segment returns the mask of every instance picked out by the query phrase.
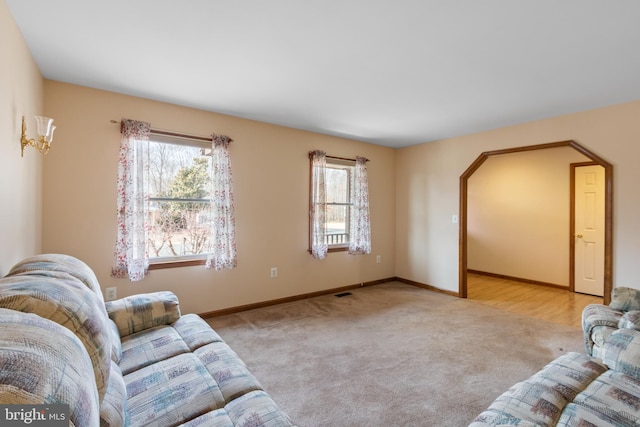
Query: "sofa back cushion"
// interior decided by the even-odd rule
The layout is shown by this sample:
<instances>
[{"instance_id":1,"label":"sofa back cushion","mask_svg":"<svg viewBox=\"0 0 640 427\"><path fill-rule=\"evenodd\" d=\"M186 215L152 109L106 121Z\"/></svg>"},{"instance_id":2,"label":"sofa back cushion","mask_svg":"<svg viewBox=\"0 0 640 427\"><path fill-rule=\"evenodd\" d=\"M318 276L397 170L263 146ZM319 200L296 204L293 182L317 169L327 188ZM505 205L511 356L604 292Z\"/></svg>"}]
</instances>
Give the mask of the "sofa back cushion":
<instances>
[{"instance_id":1,"label":"sofa back cushion","mask_svg":"<svg viewBox=\"0 0 640 427\"><path fill-rule=\"evenodd\" d=\"M91 361L82 343L72 332L56 323L35 315L6 309L0 309L0 404L69 404L70 425L93 427L99 426L99 401Z\"/></svg>"},{"instance_id":2,"label":"sofa back cushion","mask_svg":"<svg viewBox=\"0 0 640 427\"><path fill-rule=\"evenodd\" d=\"M640 290L632 288L626 287L617 287L612 290L611 301L609 305L612 309L623 311L640 310Z\"/></svg>"},{"instance_id":3,"label":"sofa back cushion","mask_svg":"<svg viewBox=\"0 0 640 427\"><path fill-rule=\"evenodd\" d=\"M100 399L104 396L108 384L112 351L110 328L104 307L97 295L77 279L68 275L64 278L58 278L46 276L21 274L0 279L0 307L28 313L33 313L62 325L77 336L84 346L92 362L95 381Z\"/></svg>"},{"instance_id":4,"label":"sofa back cushion","mask_svg":"<svg viewBox=\"0 0 640 427\"><path fill-rule=\"evenodd\" d=\"M51 254L41 254L26 258L14 265L6 276L25 275L38 275L59 278L66 278L70 276L80 281L88 288L97 294L100 301L104 303L103 297L99 283L92 269L84 262L70 255L50 253Z\"/></svg>"},{"instance_id":5,"label":"sofa back cushion","mask_svg":"<svg viewBox=\"0 0 640 427\"><path fill-rule=\"evenodd\" d=\"M632 311L625 312L620 319L617 326L620 329L626 328L629 329L640 330L640 310L630 310Z\"/></svg>"}]
</instances>

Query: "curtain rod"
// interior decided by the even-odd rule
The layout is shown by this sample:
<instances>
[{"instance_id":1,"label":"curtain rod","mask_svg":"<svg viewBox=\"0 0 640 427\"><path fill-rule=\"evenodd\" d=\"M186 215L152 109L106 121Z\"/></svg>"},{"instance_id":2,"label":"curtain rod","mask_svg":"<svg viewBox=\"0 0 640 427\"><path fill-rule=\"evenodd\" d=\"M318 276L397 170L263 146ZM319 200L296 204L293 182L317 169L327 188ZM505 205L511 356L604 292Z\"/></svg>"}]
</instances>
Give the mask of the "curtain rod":
<instances>
[{"instance_id":1,"label":"curtain rod","mask_svg":"<svg viewBox=\"0 0 640 427\"><path fill-rule=\"evenodd\" d=\"M325 157L331 159L339 160L350 161L356 162L356 159L352 158L339 157L335 156L326 155ZM309 154L310 159L312 157L313 151L310 151ZM365 162L369 162L369 159L365 158Z\"/></svg>"},{"instance_id":2,"label":"curtain rod","mask_svg":"<svg viewBox=\"0 0 640 427\"><path fill-rule=\"evenodd\" d=\"M155 129L151 128L149 133L160 135L170 136L190 139L194 140L198 140L211 142L213 137L205 137L187 134L180 133L169 131ZM111 123L116 124L121 124L122 121L110 120ZM233 142L233 139L229 139L230 142Z\"/></svg>"}]
</instances>

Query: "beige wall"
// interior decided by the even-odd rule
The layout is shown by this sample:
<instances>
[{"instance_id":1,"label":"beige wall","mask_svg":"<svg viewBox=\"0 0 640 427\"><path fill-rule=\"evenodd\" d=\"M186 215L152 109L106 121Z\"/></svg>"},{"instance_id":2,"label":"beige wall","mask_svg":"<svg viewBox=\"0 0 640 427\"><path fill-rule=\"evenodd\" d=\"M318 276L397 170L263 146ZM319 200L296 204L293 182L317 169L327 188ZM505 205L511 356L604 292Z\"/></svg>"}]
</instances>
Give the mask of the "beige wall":
<instances>
[{"instance_id":1,"label":"beige wall","mask_svg":"<svg viewBox=\"0 0 640 427\"><path fill-rule=\"evenodd\" d=\"M389 148L306 132L52 81L45 81L46 110L57 122L56 146L46 158L44 168L44 194L43 251L62 252L80 257L94 269L103 287L117 286L119 297L135 293L168 289L177 294L185 311L198 313L292 296L392 277L395 264L395 151ZM139 282L110 278L116 226L115 202L118 149L120 138L119 127L109 122L123 117L147 121L157 128L206 136L214 132L229 135L234 141L230 147L235 189L238 260L237 269L216 272L200 266L152 271L149 277ZM309 170L308 151L321 148L331 155L350 157L360 155L368 158L373 254L359 256L333 252L323 261L314 260L308 252L308 200ZM278 278L270 278L270 267L278 267ZM376 265L375 256L381 254L382 262Z\"/></svg>"},{"instance_id":2,"label":"beige wall","mask_svg":"<svg viewBox=\"0 0 640 427\"><path fill-rule=\"evenodd\" d=\"M24 158L20 158L21 117L26 116L28 135L32 139L35 135L35 123L32 116L43 114L43 79L21 35L14 22L4 1L0 1L0 169L2 176L0 183L0 276L6 274L9 268L24 257L40 252L41 248L41 237L42 155L31 148L27 149Z\"/></svg>"},{"instance_id":3,"label":"beige wall","mask_svg":"<svg viewBox=\"0 0 640 427\"><path fill-rule=\"evenodd\" d=\"M459 208L459 176L484 151L573 139L614 165L614 189L613 284L640 288L635 267L640 254L640 199L635 184L640 146L639 101L396 150L166 104L43 80L3 1L0 3L0 165L3 178L0 182L0 275L18 260L40 252L65 252L82 258L95 270L103 287L117 286L119 296L162 289L175 290L185 311L203 312L397 276L452 291L458 290L458 226L450 221ZM194 267L151 272L151 276L138 284L109 277L115 230L115 184L119 129L108 121L123 117L150 121L156 127L204 135L214 131L231 135L237 209L239 267L231 271L213 272ZM316 261L307 254L308 150L324 149L332 155L347 156L364 155L372 160L369 164L374 253L370 256L330 255L326 261ZM52 152L44 158L31 148L21 160L19 147L20 117L43 113L55 117L58 128ZM279 278L269 279L269 268L279 267ZM382 255L382 264L375 264L375 255Z\"/></svg>"},{"instance_id":4,"label":"beige wall","mask_svg":"<svg viewBox=\"0 0 640 427\"><path fill-rule=\"evenodd\" d=\"M451 215L459 211L459 177L482 152L513 147L532 145L567 140L574 140L611 163L614 167L613 270L613 284L640 288L636 265L640 255L639 245L640 237L640 199L636 185L638 162L640 155L640 101L603 108L441 141L404 148L397 151L396 206L397 233L396 238L396 275L454 292L458 291L458 226L451 223Z\"/></svg>"},{"instance_id":5,"label":"beige wall","mask_svg":"<svg viewBox=\"0 0 640 427\"><path fill-rule=\"evenodd\" d=\"M467 236L468 248L468 268L485 272L538 281L569 287L569 244L568 237L570 230L570 163L582 162L590 160L572 148L563 147L490 156L468 180Z\"/></svg>"}]
</instances>

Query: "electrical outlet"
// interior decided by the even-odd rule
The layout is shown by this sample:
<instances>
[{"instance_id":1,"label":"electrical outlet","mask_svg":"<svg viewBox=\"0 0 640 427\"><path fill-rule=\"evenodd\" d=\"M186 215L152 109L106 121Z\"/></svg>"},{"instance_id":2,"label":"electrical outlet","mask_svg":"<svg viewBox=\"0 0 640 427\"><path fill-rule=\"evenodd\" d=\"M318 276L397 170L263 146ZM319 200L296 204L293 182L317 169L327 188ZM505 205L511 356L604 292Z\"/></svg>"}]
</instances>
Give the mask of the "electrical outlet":
<instances>
[{"instance_id":1,"label":"electrical outlet","mask_svg":"<svg viewBox=\"0 0 640 427\"><path fill-rule=\"evenodd\" d=\"M379 264L381 263L381 255L377 255L376 258L376 263Z\"/></svg>"},{"instance_id":2,"label":"electrical outlet","mask_svg":"<svg viewBox=\"0 0 640 427\"><path fill-rule=\"evenodd\" d=\"M276 278L278 275L278 269L277 267L273 267L271 268L270 277L272 278Z\"/></svg>"},{"instance_id":3,"label":"electrical outlet","mask_svg":"<svg viewBox=\"0 0 640 427\"><path fill-rule=\"evenodd\" d=\"M116 299L117 299L117 288L115 287L110 287L105 289L105 297L106 301L112 301Z\"/></svg>"}]
</instances>

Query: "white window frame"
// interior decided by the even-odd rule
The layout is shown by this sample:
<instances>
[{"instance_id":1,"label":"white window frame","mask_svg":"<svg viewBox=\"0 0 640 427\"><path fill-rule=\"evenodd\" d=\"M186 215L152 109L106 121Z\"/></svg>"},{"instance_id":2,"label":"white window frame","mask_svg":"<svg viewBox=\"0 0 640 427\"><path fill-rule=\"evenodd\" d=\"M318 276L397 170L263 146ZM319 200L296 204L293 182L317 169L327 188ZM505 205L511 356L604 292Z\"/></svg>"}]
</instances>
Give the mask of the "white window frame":
<instances>
[{"instance_id":1,"label":"white window frame","mask_svg":"<svg viewBox=\"0 0 640 427\"><path fill-rule=\"evenodd\" d=\"M155 133L153 131L149 137L149 144L167 144L180 145L200 149L204 153L210 153L212 148L211 141L204 138L194 137L190 137L183 135L177 135L169 133ZM164 256L160 257L152 256L152 252L149 248L149 269L171 268L172 267L194 265L204 265L208 256L208 252L203 252L199 254L189 255ZM167 198L149 197L147 204L156 201L168 200L179 201L196 201L196 199L192 200L172 198ZM197 199L198 202L209 202L209 199ZM147 242L148 246L151 243Z\"/></svg>"},{"instance_id":2,"label":"white window frame","mask_svg":"<svg viewBox=\"0 0 640 427\"><path fill-rule=\"evenodd\" d=\"M345 233L334 233L333 235L341 234L346 236L346 241L335 243L331 243L332 238L330 233L326 233L328 252L335 252L346 251L349 249L350 237L350 225L351 207L353 204L353 196L352 191L354 183L354 177L356 161L353 159L334 157L326 155L326 169L343 169L348 171L348 180L345 199L349 202L326 202L327 209L331 206L347 206L346 212ZM309 249L311 253L311 243L312 239L311 235L313 227L310 222ZM327 196L330 201L328 183L326 188ZM310 200L313 197L310 191ZM326 223L330 222L327 217Z\"/></svg>"}]
</instances>

